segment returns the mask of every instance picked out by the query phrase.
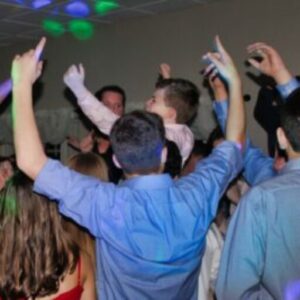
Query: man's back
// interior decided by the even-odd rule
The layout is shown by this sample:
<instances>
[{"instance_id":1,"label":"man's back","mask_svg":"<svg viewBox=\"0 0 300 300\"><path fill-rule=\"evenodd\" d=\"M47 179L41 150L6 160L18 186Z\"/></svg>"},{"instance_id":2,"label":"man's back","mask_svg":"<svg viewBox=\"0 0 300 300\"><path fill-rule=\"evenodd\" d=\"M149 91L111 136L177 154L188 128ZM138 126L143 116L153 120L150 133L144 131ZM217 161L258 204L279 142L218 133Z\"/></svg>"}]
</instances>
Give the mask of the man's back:
<instances>
[{"instance_id":1,"label":"man's back","mask_svg":"<svg viewBox=\"0 0 300 300\"><path fill-rule=\"evenodd\" d=\"M216 148L212 155L198 164L194 173L174 182L168 174L139 176L126 180L122 184L117 186L110 183L104 183L78 174L62 166L59 162L49 161L38 177L35 183L35 190L59 201L59 208L61 212L87 228L97 238L97 258L98 264L97 273L100 298L115 299L197 299L197 286L198 274L204 245L205 235L216 211L220 197L231 180L237 174L241 167L241 152L233 143L225 142Z\"/></svg>"},{"instance_id":2,"label":"man's back","mask_svg":"<svg viewBox=\"0 0 300 300\"><path fill-rule=\"evenodd\" d=\"M300 217L300 159L289 162L279 175L251 189L242 201L232 221L227 237L228 241L225 245L217 287L217 294L220 299L257 299L258 294L265 299L285 299L290 292L288 287L300 279L300 263L299 259L300 241L299 221Z\"/></svg>"}]
</instances>

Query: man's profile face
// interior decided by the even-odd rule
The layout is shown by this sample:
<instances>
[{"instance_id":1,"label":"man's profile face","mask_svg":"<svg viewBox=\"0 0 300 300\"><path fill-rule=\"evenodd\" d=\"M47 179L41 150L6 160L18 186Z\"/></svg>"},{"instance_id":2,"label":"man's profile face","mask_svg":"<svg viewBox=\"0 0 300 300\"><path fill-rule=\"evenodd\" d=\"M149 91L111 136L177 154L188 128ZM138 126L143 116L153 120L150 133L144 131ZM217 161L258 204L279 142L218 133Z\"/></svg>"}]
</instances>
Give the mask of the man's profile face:
<instances>
[{"instance_id":1,"label":"man's profile face","mask_svg":"<svg viewBox=\"0 0 300 300\"><path fill-rule=\"evenodd\" d=\"M122 95L117 92L111 91L107 91L103 93L102 98L101 100L103 104L116 114L116 115L121 116L124 114L124 110L123 99Z\"/></svg>"}]
</instances>

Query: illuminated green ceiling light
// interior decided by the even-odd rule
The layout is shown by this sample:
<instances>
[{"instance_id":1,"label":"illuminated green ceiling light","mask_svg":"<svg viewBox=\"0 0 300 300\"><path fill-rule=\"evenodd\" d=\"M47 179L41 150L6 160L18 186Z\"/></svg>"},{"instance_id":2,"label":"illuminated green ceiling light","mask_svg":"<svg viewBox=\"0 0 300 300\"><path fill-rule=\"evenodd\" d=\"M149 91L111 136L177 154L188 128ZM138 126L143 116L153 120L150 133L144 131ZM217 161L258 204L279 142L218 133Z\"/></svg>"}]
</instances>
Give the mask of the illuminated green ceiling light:
<instances>
[{"instance_id":1,"label":"illuminated green ceiling light","mask_svg":"<svg viewBox=\"0 0 300 300\"><path fill-rule=\"evenodd\" d=\"M55 37L58 37L62 35L65 31L65 30L64 26L60 23L59 22L47 19L45 20L44 20L42 25L43 29L51 35Z\"/></svg>"},{"instance_id":2,"label":"illuminated green ceiling light","mask_svg":"<svg viewBox=\"0 0 300 300\"><path fill-rule=\"evenodd\" d=\"M95 10L97 14L103 15L107 13L112 10L119 8L119 4L115 1L111 0L98 0L95 4Z\"/></svg>"},{"instance_id":3,"label":"illuminated green ceiling light","mask_svg":"<svg viewBox=\"0 0 300 300\"><path fill-rule=\"evenodd\" d=\"M86 40L92 37L93 35L94 30L93 25L89 22L82 20L77 19L69 22L69 30L73 35L76 38L80 40Z\"/></svg>"}]
</instances>

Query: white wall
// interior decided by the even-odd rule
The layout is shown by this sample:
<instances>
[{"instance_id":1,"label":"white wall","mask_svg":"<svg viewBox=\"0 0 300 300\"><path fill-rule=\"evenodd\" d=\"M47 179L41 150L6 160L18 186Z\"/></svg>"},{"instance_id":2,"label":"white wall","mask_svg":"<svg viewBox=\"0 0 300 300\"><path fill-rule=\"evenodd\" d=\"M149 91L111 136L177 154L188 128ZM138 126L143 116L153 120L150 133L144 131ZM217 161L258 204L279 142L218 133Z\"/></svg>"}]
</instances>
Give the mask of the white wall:
<instances>
[{"instance_id":1,"label":"white wall","mask_svg":"<svg viewBox=\"0 0 300 300\"><path fill-rule=\"evenodd\" d=\"M126 89L128 96L128 111L134 107L141 108L144 100L151 95L156 77L159 63L165 61L170 63L174 70L174 75L190 79L198 84L202 83L198 71L204 66L201 62L201 55L213 46L213 36L218 33L235 60L242 74L244 85L244 92L252 95L252 101L247 104L249 131L255 142L261 146L266 147L265 134L253 120L252 112L256 97L258 87L247 78L244 74L247 70L243 63L247 55L245 49L248 44L255 41L265 41L276 47L282 54L286 62L295 74L300 67L299 21L300 9L300 0L225 0L201 5L179 12L122 21L115 24L97 27L94 37L88 41L80 42L67 35L57 39L49 39L45 54L47 65L43 79L45 86L43 98L37 105L37 109L56 108L70 105L64 98L62 93L64 86L61 79L64 71L72 63L81 62L85 65L87 73L86 84L94 91L99 87L105 84L114 83L119 84ZM27 43L16 47L1 49L0 78L5 78L9 72L9 62L14 53L22 51L31 45ZM200 115L200 120L202 135L206 135L213 125L211 121L203 120L207 113ZM202 107L209 107L211 103L203 90Z\"/></svg>"}]
</instances>

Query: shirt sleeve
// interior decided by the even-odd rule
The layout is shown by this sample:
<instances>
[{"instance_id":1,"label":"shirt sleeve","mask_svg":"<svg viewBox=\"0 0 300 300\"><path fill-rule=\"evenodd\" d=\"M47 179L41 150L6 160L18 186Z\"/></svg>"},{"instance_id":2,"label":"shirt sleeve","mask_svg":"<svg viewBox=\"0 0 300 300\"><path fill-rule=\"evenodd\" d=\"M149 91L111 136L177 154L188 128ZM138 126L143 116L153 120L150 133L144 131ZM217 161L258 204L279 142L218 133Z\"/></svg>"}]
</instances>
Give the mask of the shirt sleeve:
<instances>
[{"instance_id":1,"label":"shirt sleeve","mask_svg":"<svg viewBox=\"0 0 300 300\"><path fill-rule=\"evenodd\" d=\"M77 223L86 228L95 236L101 236L102 216L105 210L109 210L110 207L113 206L115 190L115 186L110 183L103 182L93 177L85 176L70 169L64 166L58 161L49 159L38 175L34 183L34 191L44 195L50 199L58 201L59 210L62 214L72 219Z\"/></svg>"},{"instance_id":2,"label":"shirt sleeve","mask_svg":"<svg viewBox=\"0 0 300 300\"><path fill-rule=\"evenodd\" d=\"M238 175L242 168L242 154L237 144L230 141L224 141L214 149L211 155L204 159L200 160L197 164L194 172L177 180L176 184L184 190L189 191L195 191L199 194L204 196L195 198L195 206L199 206L204 215L203 218L209 227L209 225L214 217L215 217L219 201L221 197L231 181ZM203 202L203 197L207 200Z\"/></svg>"},{"instance_id":3,"label":"shirt sleeve","mask_svg":"<svg viewBox=\"0 0 300 300\"><path fill-rule=\"evenodd\" d=\"M274 162L274 159L267 155L258 147L254 147L249 139L247 139L244 155L243 162L244 160L244 170L243 175L247 182L252 186L256 185L275 176L276 172L273 166Z\"/></svg>"},{"instance_id":4,"label":"shirt sleeve","mask_svg":"<svg viewBox=\"0 0 300 300\"><path fill-rule=\"evenodd\" d=\"M99 130L105 134L109 135L112 127L115 122L119 117L119 116L114 113L109 109L91 93L88 90L84 95L84 97L79 97L78 100L78 104L84 113L93 123Z\"/></svg>"},{"instance_id":5,"label":"shirt sleeve","mask_svg":"<svg viewBox=\"0 0 300 300\"><path fill-rule=\"evenodd\" d=\"M250 185L254 185L262 182L276 175L276 172L273 167L273 159L267 155L259 148L253 146L248 136L247 138L244 153L243 162L244 166L244 170L243 175L247 181ZM218 102L214 101L214 111L215 111L218 122L224 131L228 114L228 101Z\"/></svg>"},{"instance_id":6,"label":"shirt sleeve","mask_svg":"<svg viewBox=\"0 0 300 300\"><path fill-rule=\"evenodd\" d=\"M300 87L300 83L299 82L296 78L292 78L290 81L285 84L275 86L284 100L294 91Z\"/></svg>"},{"instance_id":7,"label":"shirt sleeve","mask_svg":"<svg viewBox=\"0 0 300 300\"><path fill-rule=\"evenodd\" d=\"M218 101L214 101L213 104L213 108L219 125L224 133L225 133L226 127L227 118L228 114L228 100L225 100L220 102Z\"/></svg>"},{"instance_id":8,"label":"shirt sleeve","mask_svg":"<svg viewBox=\"0 0 300 300\"><path fill-rule=\"evenodd\" d=\"M259 284L264 268L264 259L266 235L266 220L265 207L263 203L264 198L263 191L258 187L252 189L241 201L230 223L224 245L216 288L217 298L225 300L252 299L263 299L254 297L261 293Z\"/></svg>"}]
</instances>

